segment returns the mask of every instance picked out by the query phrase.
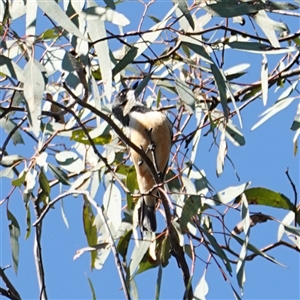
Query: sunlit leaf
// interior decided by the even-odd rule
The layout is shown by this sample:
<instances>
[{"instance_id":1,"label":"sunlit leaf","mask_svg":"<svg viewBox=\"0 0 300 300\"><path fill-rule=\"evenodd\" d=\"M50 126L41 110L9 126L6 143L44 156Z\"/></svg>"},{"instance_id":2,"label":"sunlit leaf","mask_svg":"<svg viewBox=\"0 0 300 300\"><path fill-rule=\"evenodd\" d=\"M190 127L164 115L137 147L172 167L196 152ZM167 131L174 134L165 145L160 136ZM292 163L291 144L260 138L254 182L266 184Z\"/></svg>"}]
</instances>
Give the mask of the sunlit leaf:
<instances>
[{"instance_id":1,"label":"sunlit leaf","mask_svg":"<svg viewBox=\"0 0 300 300\"><path fill-rule=\"evenodd\" d=\"M116 11L97 6L93 6L85 9L79 13L79 16L86 20L91 21L101 21L106 21L119 26L126 26L130 24L130 21L122 14Z\"/></svg>"},{"instance_id":2,"label":"sunlit leaf","mask_svg":"<svg viewBox=\"0 0 300 300\"><path fill-rule=\"evenodd\" d=\"M121 215L121 195L120 191L117 186L113 183L110 183L107 187L104 194L103 199L103 204L105 212L108 218L111 222L116 230L118 230L122 220Z\"/></svg>"},{"instance_id":3,"label":"sunlit leaf","mask_svg":"<svg viewBox=\"0 0 300 300\"><path fill-rule=\"evenodd\" d=\"M258 127L265 122L270 118L282 110L288 107L297 97L288 97L290 98L286 98L275 103L272 107L268 108L265 112L260 115L263 116L251 129L252 130L256 129Z\"/></svg>"},{"instance_id":4,"label":"sunlit leaf","mask_svg":"<svg viewBox=\"0 0 300 300\"><path fill-rule=\"evenodd\" d=\"M275 31L280 31L280 32L284 31L288 32L288 30L287 26L283 23L272 20L264 10L260 10L254 15L252 15L252 17L265 34L269 40L273 47L280 48L280 44L279 42Z\"/></svg>"},{"instance_id":5,"label":"sunlit leaf","mask_svg":"<svg viewBox=\"0 0 300 300\"><path fill-rule=\"evenodd\" d=\"M40 70L41 65L36 61L34 59L30 59L30 60L26 65L24 69L24 75L26 76L26 80L24 82L24 94L29 114L29 122L31 126L32 130L36 137L40 135L40 121L39 117L41 114L41 106L46 82L42 73ZM44 68L44 74L46 71Z\"/></svg>"},{"instance_id":6,"label":"sunlit leaf","mask_svg":"<svg viewBox=\"0 0 300 300\"><path fill-rule=\"evenodd\" d=\"M61 151L55 155L55 157L60 166L70 172L80 173L84 168L84 166L83 162L78 156L75 152L69 151Z\"/></svg>"},{"instance_id":7,"label":"sunlit leaf","mask_svg":"<svg viewBox=\"0 0 300 300\"><path fill-rule=\"evenodd\" d=\"M59 5L59 4L54 1L53 1L36 0L38 5L42 11L46 14L54 21L70 33L82 39L83 40L87 41L87 39L79 30L74 23L70 20L66 14Z\"/></svg>"},{"instance_id":8,"label":"sunlit leaf","mask_svg":"<svg viewBox=\"0 0 300 300\"><path fill-rule=\"evenodd\" d=\"M151 240L149 239L139 240L139 246L135 245L135 246L132 253L129 266L129 271L130 277L134 277L133 276L138 266L143 258L145 254L149 248L151 243ZM148 233L150 232L145 232Z\"/></svg>"},{"instance_id":9,"label":"sunlit leaf","mask_svg":"<svg viewBox=\"0 0 300 300\"><path fill-rule=\"evenodd\" d=\"M200 279L194 291L194 296L195 300L205 300L207 295L209 291L209 287L205 278L206 271Z\"/></svg>"},{"instance_id":10,"label":"sunlit leaf","mask_svg":"<svg viewBox=\"0 0 300 300\"><path fill-rule=\"evenodd\" d=\"M219 176L222 174L224 167L225 162L225 158L227 154L227 145L225 137L225 132L223 131L220 137L219 149L217 157L217 169L216 167L217 176Z\"/></svg>"},{"instance_id":11,"label":"sunlit leaf","mask_svg":"<svg viewBox=\"0 0 300 300\"><path fill-rule=\"evenodd\" d=\"M268 63L267 58L265 54L263 54L262 66L261 71L261 79L262 91L262 95L263 105L266 106L268 98Z\"/></svg>"}]
</instances>

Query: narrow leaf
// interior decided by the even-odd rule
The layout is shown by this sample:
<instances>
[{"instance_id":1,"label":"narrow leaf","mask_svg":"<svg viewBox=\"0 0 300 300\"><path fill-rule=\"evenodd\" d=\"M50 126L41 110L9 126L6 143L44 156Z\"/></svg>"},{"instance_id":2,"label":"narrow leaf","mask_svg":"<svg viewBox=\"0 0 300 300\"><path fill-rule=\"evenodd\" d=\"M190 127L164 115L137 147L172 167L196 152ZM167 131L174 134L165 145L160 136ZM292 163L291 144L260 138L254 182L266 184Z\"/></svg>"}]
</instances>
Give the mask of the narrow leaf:
<instances>
[{"instance_id":1,"label":"narrow leaf","mask_svg":"<svg viewBox=\"0 0 300 300\"><path fill-rule=\"evenodd\" d=\"M172 1L175 5L178 4L178 7L188 22L192 29L195 27L193 19L190 13L188 5L186 0L172 0Z\"/></svg>"},{"instance_id":2,"label":"narrow leaf","mask_svg":"<svg viewBox=\"0 0 300 300\"><path fill-rule=\"evenodd\" d=\"M255 129L261 125L265 122L270 118L276 114L290 105L297 97L289 97L277 102L271 107L266 110L261 116L264 115L263 118L254 125L251 129L251 131Z\"/></svg>"},{"instance_id":3,"label":"narrow leaf","mask_svg":"<svg viewBox=\"0 0 300 300\"><path fill-rule=\"evenodd\" d=\"M175 81L175 86L177 91L180 98L183 103L188 105L193 112L195 108L195 102L196 100L191 89L189 87L185 82L178 78Z\"/></svg>"},{"instance_id":4,"label":"narrow leaf","mask_svg":"<svg viewBox=\"0 0 300 300\"><path fill-rule=\"evenodd\" d=\"M92 279L88 278L87 277L90 288L92 296L92 298L93 300L97 300L96 294L91 280Z\"/></svg>"},{"instance_id":5,"label":"narrow leaf","mask_svg":"<svg viewBox=\"0 0 300 300\"><path fill-rule=\"evenodd\" d=\"M94 221L95 217L93 213L92 209L89 203L85 202L83 208L83 220L84 230L87 240L88 246L92 247L97 244L97 230L95 224L94 226ZM97 256L97 252L95 251L91 251L91 270L93 269L95 265L95 261Z\"/></svg>"},{"instance_id":6,"label":"narrow leaf","mask_svg":"<svg viewBox=\"0 0 300 300\"><path fill-rule=\"evenodd\" d=\"M12 257L14 270L17 275L18 270L19 256L19 245L20 229L19 224L17 220L13 214L7 209L7 219L12 222L9 225L10 240L12 251Z\"/></svg>"},{"instance_id":7,"label":"narrow leaf","mask_svg":"<svg viewBox=\"0 0 300 300\"><path fill-rule=\"evenodd\" d=\"M71 183L69 182L67 174L59 168L49 163L48 165L49 167L50 172L56 177L59 181L60 182L65 185L71 185Z\"/></svg>"},{"instance_id":8,"label":"narrow leaf","mask_svg":"<svg viewBox=\"0 0 300 300\"><path fill-rule=\"evenodd\" d=\"M94 45L98 59L99 66L104 86L105 93L109 102L112 94L112 65L109 53L109 48L107 39L96 43ZM88 20L87 25L89 32L90 38L94 41L101 39L103 39L107 37L105 25L104 21L98 20Z\"/></svg>"}]
</instances>

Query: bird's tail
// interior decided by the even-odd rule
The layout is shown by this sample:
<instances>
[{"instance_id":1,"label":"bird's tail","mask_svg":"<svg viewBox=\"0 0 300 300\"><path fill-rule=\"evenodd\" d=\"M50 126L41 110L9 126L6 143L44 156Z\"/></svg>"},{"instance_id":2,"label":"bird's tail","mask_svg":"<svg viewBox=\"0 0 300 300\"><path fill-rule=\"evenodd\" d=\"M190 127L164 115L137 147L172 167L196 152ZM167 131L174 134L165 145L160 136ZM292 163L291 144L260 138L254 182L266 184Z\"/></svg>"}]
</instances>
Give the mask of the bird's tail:
<instances>
[{"instance_id":1,"label":"bird's tail","mask_svg":"<svg viewBox=\"0 0 300 300\"><path fill-rule=\"evenodd\" d=\"M156 216L155 209L155 205L153 206L149 206L146 204L144 199L143 198L142 205L140 219L140 223L142 230L150 231L151 232L155 232L157 228Z\"/></svg>"}]
</instances>

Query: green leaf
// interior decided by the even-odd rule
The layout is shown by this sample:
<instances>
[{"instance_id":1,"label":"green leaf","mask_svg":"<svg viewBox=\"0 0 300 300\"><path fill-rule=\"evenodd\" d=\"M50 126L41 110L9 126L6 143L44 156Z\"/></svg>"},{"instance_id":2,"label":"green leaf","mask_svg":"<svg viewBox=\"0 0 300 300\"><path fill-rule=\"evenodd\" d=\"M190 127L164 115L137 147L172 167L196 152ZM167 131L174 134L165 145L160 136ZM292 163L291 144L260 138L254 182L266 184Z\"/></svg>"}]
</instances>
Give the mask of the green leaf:
<instances>
[{"instance_id":1,"label":"green leaf","mask_svg":"<svg viewBox=\"0 0 300 300\"><path fill-rule=\"evenodd\" d=\"M12 251L12 257L14 270L17 275L18 270L19 256L19 245L20 229L19 224L17 220L11 212L7 209L7 219L12 222L9 225L10 240Z\"/></svg>"},{"instance_id":2,"label":"green leaf","mask_svg":"<svg viewBox=\"0 0 300 300\"><path fill-rule=\"evenodd\" d=\"M59 182L65 185L71 185L71 183L69 182L67 174L59 168L49 163L48 165L49 167L50 172L59 180Z\"/></svg>"},{"instance_id":3,"label":"green leaf","mask_svg":"<svg viewBox=\"0 0 300 300\"><path fill-rule=\"evenodd\" d=\"M26 209L26 226L27 224L25 239L28 239L30 237L31 231L31 214L29 202L28 201L25 205Z\"/></svg>"},{"instance_id":4,"label":"green leaf","mask_svg":"<svg viewBox=\"0 0 300 300\"><path fill-rule=\"evenodd\" d=\"M227 93L226 78L225 76L218 67L214 64L212 64L211 67L212 73L214 74L215 82L218 88L220 96L220 99L224 114L226 120L228 120L228 112Z\"/></svg>"},{"instance_id":5,"label":"green leaf","mask_svg":"<svg viewBox=\"0 0 300 300\"><path fill-rule=\"evenodd\" d=\"M96 245L97 243L97 229L94 223L95 216L94 215L91 207L89 203L85 201L83 208L83 220L84 230L87 240L88 245L92 247ZM97 251L91 251L91 269L95 268L95 262L97 255Z\"/></svg>"},{"instance_id":6,"label":"green leaf","mask_svg":"<svg viewBox=\"0 0 300 300\"><path fill-rule=\"evenodd\" d=\"M180 35L180 39L185 46L186 46L200 56L206 63L210 64L214 64L213 60L211 58L204 47L202 45L198 40L194 39L191 37Z\"/></svg>"},{"instance_id":7,"label":"green leaf","mask_svg":"<svg viewBox=\"0 0 300 300\"><path fill-rule=\"evenodd\" d=\"M190 107L193 112L195 108L195 102L196 100L192 91L189 87L185 82L178 78L175 81L175 86L181 101L189 107Z\"/></svg>"},{"instance_id":8,"label":"green leaf","mask_svg":"<svg viewBox=\"0 0 300 300\"><path fill-rule=\"evenodd\" d=\"M9 58L5 56L0 54L0 65L1 73L13 79L23 82L27 79L26 78L23 73L23 71L19 66L19 65Z\"/></svg>"},{"instance_id":9,"label":"green leaf","mask_svg":"<svg viewBox=\"0 0 300 300\"><path fill-rule=\"evenodd\" d=\"M117 250L119 254L123 257L123 260L126 260L127 253L132 234L132 230L129 230L122 236L120 238L117 245Z\"/></svg>"},{"instance_id":10,"label":"green leaf","mask_svg":"<svg viewBox=\"0 0 300 300\"><path fill-rule=\"evenodd\" d=\"M83 40L88 41L86 37L82 34L76 26L68 17L56 1L52 1L36 0L38 5L43 12L59 25L70 33L78 37Z\"/></svg>"},{"instance_id":11,"label":"green leaf","mask_svg":"<svg viewBox=\"0 0 300 300\"><path fill-rule=\"evenodd\" d=\"M296 115L294 119L291 127L290 130L295 131L297 131L300 127L300 104L299 102Z\"/></svg>"},{"instance_id":12,"label":"green leaf","mask_svg":"<svg viewBox=\"0 0 300 300\"><path fill-rule=\"evenodd\" d=\"M230 275L231 275L232 271L232 268L230 263L224 251L219 245L217 241L214 236L213 236L207 231L202 227L201 231L202 231L209 241L209 242L216 252L221 259Z\"/></svg>"},{"instance_id":13,"label":"green leaf","mask_svg":"<svg viewBox=\"0 0 300 300\"><path fill-rule=\"evenodd\" d=\"M230 141L236 146L241 146L245 145L245 139L242 133L232 121L233 120L229 119L227 125L226 123L226 128L225 132L226 138Z\"/></svg>"},{"instance_id":14,"label":"green leaf","mask_svg":"<svg viewBox=\"0 0 300 300\"><path fill-rule=\"evenodd\" d=\"M97 300L96 294L91 280L89 277L87 277L91 292L92 296L92 298L93 300Z\"/></svg>"},{"instance_id":15,"label":"green leaf","mask_svg":"<svg viewBox=\"0 0 300 300\"><path fill-rule=\"evenodd\" d=\"M17 124L13 121L10 119L9 119L4 118L0 119L0 127L4 128L5 132L8 134L17 127ZM14 145L21 144L25 144L23 140L22 136L19 129L14 133L11 138L13 141Z\"/></svg>"},{"instance_id":16,"label":"green leaf","mask_svg":"<svg viewBox=\"0 0 300 300\"><path fill-rule=\"evenodd\" d=\"M275 260L274 258L268 255L264 252L260 251L259 249L252 245L253 244L248 243L247 245L247 249L258 255L263 257L271 261L272 262L281 266L285 266ZM243 239L233 234L232 237L241 245L242 245L246 242Z\"/></svg>"},{"instance_id":17,"label":"green leaf","mask_svg":"<svg viewBox=\"0 0 300 300\"><path fill-rule=\"evenodd\" d=\"M265 4L264 3L256 2L251 2L250 6L248 2L241 2L237 3L236 1L229 2L228 0L224 5L223 1L220 2L212 4L205 2L201 5L204 9L213 15L226 18L232 18L232 17L257 13L260 10L265 8Z\"/></svg>"},{"instance_id":18,"label":"green leaf","mask_svg":"<svg viewBox=\"0 0 300 300\"><path fill-rule=\"evenodd\" d=\"M75 141L86 145L90 145L90 142L87 137L85 133L82 129L80 129L72 131L71 140L75 140ZM111 134L108 132L104 132L104 133L97 137L93 138L92 139L95 145L103 145L108 144L111 142L112 138ZM88 132L92 131L88 129L87 129Z\"/></svg>"},{"instance_id":19,"label":"green leaf","mask_svg":"<svg viewBox=\"0 0 300 300\"><path fill-rule=\"evenodd\" d=\"M49 196L50 194L50 189L49 182L44 172L43 173L43 169L41 169L40 172L39 177L39 181L40 187L45 195Z\"/></svg>"},{"instance_id":20,"label":"green leaf","mask_svg":"<svg viewBox=\"0 0 300 300\"><path fill-rule=\"evenodd\" d=\"M130 193L134 193L134 191L139 189L137 181L136 172L135 167L133 166L128 170L125 182L126 187L132 192ZM127 194L127 205L128 209L132 209L133 207L133 199L131 195L129 194Z\"/></svg>"},{"instance_id":21,"label":"green leaf","mask_svg":"<svg viewBox=\"0 0 300 300\"><path fill-rule=\"evenodd\" d=\"M244 194L242 195L241 216L241 220L242 222L245 235L245 240L240 252L239 257L236 268L236 273L237 279L241 292L241 294L243 294L243 290L245 281L246 281L245 272L245 260L247 253L247 246L249 242L250 230L250 220L248 203L246 198Z\"/></svg>"},{"instance_id":22,"label":"green leaf","mask_svg":"<svg viewBox=\"0 0 300 300\"><path fill-rule=\"evenodd\" d=\"M160 266L159 265L157 278L156 285L155 296L155 300L159 300L160 298L161 283L162 281L162 267Z\"/></svg>"},{"instance_id":23,"label":"green leaf","mask_svg":"<svg viewBox=\"0 0 300 300\"><path fill-rule=\"evenodd\" d=\"M193 195L188 197L184 204L180 221L180 226L181 232L185 232L187 230L187 226L188 222L190 222L193 216L196 215L199 210L202 206L201 196Z\"/></svg>"},{"instance_id":24,"label":"green leaf","mask_svg":"<svg viewBox=\"0 0 300 300\"><path fill-rule=\"evenodd\" d=\"M193 19L190 13L188 5L186 1L187 0L173 0L171 1L175 4L174 5L178 4L178 7L184 16L187 20L192 29L195 27Z\"/></svg>"},{"instance_id":25,"label":"green leaf","mask_svg":"<svg viewBox=\"0 0 300 300\"><path fill-rule=\"evenodd\" d=\"M282 194L265 188L258 187L256 188L251 188L244 191L244 193L246 196L249 204L260 205L270 206L276 208L280 208L288 210L294 210L294 206L290 200L289 198ZM236 201L236 202L239 201L239 197Z\"/></svg>"},{"instance_id":26,"label":"green leaf","mask_svg":"<svg viewBox=\"0 0 300 300\"><path fill-rule=\"evenodd\" d=\"M48 29L46 30L41 34L37 37L37 40L43 40L43 41L56 39L57 38L59 37L59 33L57 29L58 28L51 28L53 29Z\"/></svg>"},{"instance_id":27,"label":"green leaf","mask_svg":"<svg viewBox=\"0 0 300 300\"><path fill-rule=\"evenodd\" d=\"M138 50L136 47L132 47L118 63L113 69L112 72L113 76L114 76L120 72L124 69L126 68L126 66L133 62L137 54Z\"/></svg>"},{"instance_id":28,"label":"green leaf","mask_svg":"<svg viewBox=\"0 0 300 300\"><path fill-rule=\"evenodd\" d=\"M20 187L25 181L26 175L27 173L28 172L24 171L20 174L19 178L16 179L12 181L12 185L16 187Z\"/></svg>"},{"instance_id":29,"label":"green leaf","mask_svg":"<svg viewBox=\"0 0 300 300\"><path fill-rule=\"evenodd\" d=\"M116 9L116 8L115 4L113 0L104 0L104 1L108 7L109 7L114 10Z\"/></svg>"}]
</instances>

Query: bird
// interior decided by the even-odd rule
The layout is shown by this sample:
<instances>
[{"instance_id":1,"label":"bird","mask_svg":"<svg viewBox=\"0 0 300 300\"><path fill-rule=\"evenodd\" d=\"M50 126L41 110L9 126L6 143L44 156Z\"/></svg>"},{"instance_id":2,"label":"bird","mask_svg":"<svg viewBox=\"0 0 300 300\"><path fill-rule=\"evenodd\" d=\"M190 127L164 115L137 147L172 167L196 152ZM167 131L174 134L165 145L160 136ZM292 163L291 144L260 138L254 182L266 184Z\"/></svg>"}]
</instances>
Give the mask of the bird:
<instances>
[{"instance_id":1,"label":"bird","mask_svg":"<svg viewBox=\"0 0 300 300\"><path fill-rule=\"evenodd\" d=\"M165 173L167 168L172 145L172 127L168 118L164 113L150 109L141 102L137 100L134 88L124 88L115 97L112 107L112 112L116 119L120 121L124 127L128 127L128 136L133 143L144 151L152 162L162 182L164 179ZM132 149L130 149L130 155L136 170L139 189L141 194L144 194L139 213L139 225L142 231L156 232L157 228L156 213L157 196L160 196L157 189L152 190L156 183L149 168L140 155Z\"/></svg>"}]
</instances>

